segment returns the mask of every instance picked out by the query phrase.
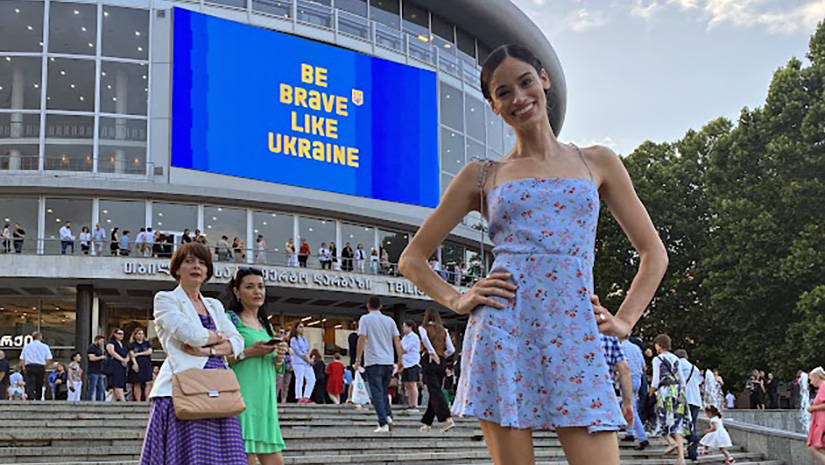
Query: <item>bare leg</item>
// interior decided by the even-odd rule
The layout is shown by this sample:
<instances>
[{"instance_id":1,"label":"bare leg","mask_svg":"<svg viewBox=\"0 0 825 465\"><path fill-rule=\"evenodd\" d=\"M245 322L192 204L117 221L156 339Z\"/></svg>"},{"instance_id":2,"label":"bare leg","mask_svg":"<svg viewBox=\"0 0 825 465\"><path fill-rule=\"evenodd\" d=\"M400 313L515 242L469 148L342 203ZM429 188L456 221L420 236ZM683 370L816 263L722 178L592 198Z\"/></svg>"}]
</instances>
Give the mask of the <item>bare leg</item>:
<instances>
[{"instance_id":1,"label":"bare leg","mask_svg":"<svg viewBox=\"0 0 825 465\"><path fill-rule=\"evenodd\" d=\"M675 435L675 439L677 446L677 459L676 463L681 465L685 463L684 454L684 440L681 434Z\"/></svg>"},{"instance_id":2,"label":"bare leg","mask_svg":"<svg viewBox=\"0 0 825 465\"><path fill-rule=\"evenodd\" d=\"M132 393L134 402L135 401L140 401L142 397L142 391L140 383L134 383L133 386Z\"/></svg>"},{"instance_id":3,"label":"bare leg","mask_svg":"<svg viewBox=\"0 0 825 465\"><path fill-rule=\"evenodd\" d=\"M557 430L567 461L568 465L589 465L593 464L608 465L620 465L618 437L615 432L607 431L590 434L585 427L576 428L561 428Z\"/></svg>"},{"instance_id":4,"label":"bare leg","mask_svg":"<svg viewBox=\"0 0 825 465\"><path fill-rule=\"evenodd\" d=\"M126 400L124 394L124 390L121 388L114 388L113 391L113 396L115 401L125 402Z\"/></svg>"},{"instance_id":5,"label":"bare leg","mask_svg":"<svg viewBox=\"0 0 825 465\"><path fill-rule=\"evenodd\" d=\"M492 422L484 420L480 420L481 427L483 432L488 451L495 465L535 465L532 437L532 431L527 429L516 429L504 427Z\"/></svg>"},{"instance_id":6,"label":"bare leg","mask_svg":"<svg viewBox=\"0 0 825 465\"><path fill-rule=\"evenodd\" d=\"M150 400L149 397L150 392L151 394L153 383L150 381L146 383L145 387L146 397L146 401L148 402Z\"/></svg>"},{"instance_id":7,"label":"bare leg","mask_svg":"<svg viewBox=\"0 0 825 465\"><path fill-rule=\"evenodd\" d=\"M726 459L730 460L732 458L729 452L727 452L725 448L719 447L721 448L719 448L722 453L726 458Z\"/></svg>"},{"instance_id":8,"label":"bare leg","mask_svg":"<svg viewBox=\"0 0 825 465\"><path fill-rule=\"evenodd\" d=\"M407 396L408 407L412 408L416 408L418 403L418 391L417 382L404 382L405 390Z\"/></svg>"},{"instance_id":9,"label":"bare leg","mask_svg":"<svg viewBox=\"0 0 825 465\"><path fill-rule=\"evenodd\" d=\"M279 451L279 453L269 454L258 454L257 457L261 465L285 465L283 460L282 455Z\"/></svg>"},{"instance_id":10,"label":"bare leg","mask_svg":"<svg viewBox=\"0 0 825 465\"><path fill-rule=\"evenodd\" d=\"M821 463L825 465L825 453L821 450L814 447L809 447L812 452L815 458Z\"/></svg>"}]
</instances>

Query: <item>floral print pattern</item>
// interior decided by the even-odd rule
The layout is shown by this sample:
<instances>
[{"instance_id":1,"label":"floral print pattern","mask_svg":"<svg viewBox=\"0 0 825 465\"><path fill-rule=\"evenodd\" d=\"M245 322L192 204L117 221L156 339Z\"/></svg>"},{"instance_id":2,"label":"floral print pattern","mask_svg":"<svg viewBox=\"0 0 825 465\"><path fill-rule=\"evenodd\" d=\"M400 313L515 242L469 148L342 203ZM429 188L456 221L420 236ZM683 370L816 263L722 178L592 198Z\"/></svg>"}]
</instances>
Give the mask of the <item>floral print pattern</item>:
<instances>
[{"instance_id":1,"label":"floral print pattern","mask_svg":"<svg viewBox=\"0 0 825 465\"><path fill-rule=\"evenodd\" d=\"M504 310L481 306L471 313L464 339L461 377L453 410L456 415L474 416L508 427L547 430L563 427L587 427L590 432L620 429L625 426L603 354L590 296L594 290L592 273L595 237L599 210L598 190L592 180L580 178L526 178L503 183L491 189L487 196L490 237L494 244L495 260L490 272L504 271L512 274L511 281L518 285L515 299L493 298L506 305Z\"/></svg>"}]
</instances>

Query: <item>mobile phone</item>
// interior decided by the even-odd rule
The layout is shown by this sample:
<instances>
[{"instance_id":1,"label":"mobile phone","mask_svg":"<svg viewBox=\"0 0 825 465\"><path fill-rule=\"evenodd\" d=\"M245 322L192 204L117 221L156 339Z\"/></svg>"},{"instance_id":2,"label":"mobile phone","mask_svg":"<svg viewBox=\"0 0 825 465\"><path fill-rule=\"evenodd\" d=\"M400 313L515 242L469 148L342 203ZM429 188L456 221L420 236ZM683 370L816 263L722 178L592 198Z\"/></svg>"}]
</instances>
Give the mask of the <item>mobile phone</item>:
<instances>
[{"instance_id":1,"label":"mobile phone","mask_svg":"<svg viewBox=\"0 0 825 465\"><path fill-rule=\"evenodd\" d=\"M283 339L279 337L275 337L264 343L264 345L273 346L277 345L283 342Z\"/></svg>"}]
</instances>

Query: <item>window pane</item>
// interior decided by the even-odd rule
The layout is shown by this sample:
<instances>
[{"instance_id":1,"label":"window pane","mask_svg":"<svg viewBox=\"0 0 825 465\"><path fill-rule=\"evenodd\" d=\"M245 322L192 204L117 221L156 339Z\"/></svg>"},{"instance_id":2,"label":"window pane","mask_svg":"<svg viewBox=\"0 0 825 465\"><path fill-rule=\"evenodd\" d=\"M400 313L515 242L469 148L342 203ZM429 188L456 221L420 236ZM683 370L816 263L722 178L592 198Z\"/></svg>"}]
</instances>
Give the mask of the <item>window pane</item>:
<instances>
[{"instance_id":1,"label":"window pane","mask_svg":"<svg viewBox=\"0 0 825 465\"><path fill-rule=\"evenodd\" d=\"M466 160L470 160L474 158L486 158L486 149L484 145L479 142L475 141L471 139L467 138L465 146L466 150Z\"/></svg>"},{"instance_id":2,"label":"window pane","mask_svg":"<svg viewBox=\"0 0 825 465\"><path fill-rule=\"evenodd\" d=\"M92 171L92 165L94 129L94 118L85 116L73 116L48 114L46 118L46 147L44 161L44 169L49 170L78 171Z\"/></svg>"},{"instance_id":3,"label":"window pane","mask_svg":"<svg viewBox=\"0 0 825 465\"><path fill-rule=\"evenodd\" d=\"M102 38L102 52L103 56L144 60L148 59L148 42L149 10L108 6L104 6Z\"/></svg>"},{"instance_id":4,"label":"window pane","mask_svg":"<svg viewBox=\"0 0 825 465\"><path fill-rule=\"evenodd\" d=\"M0 57L0 108L11 109L40 109L41 96L40 79L41 81L42 58L36 57Z\"/></svg>"},{"instance_id":5,"label":"window pane","mask_svg":"<svg viewBox=\"0 0 825 465\"><path fill-rule=\"evenodd\" d=\"M204 209L204 223L205 231L210 247L216 245L225 235L228 245L232 246L236 238L240 244L241 253L239 257L235 252L231 256L235 262L244 262L246 254L246 236L247 214L245 209L206 206ZM218 259L225 258L221 255L218 255ZM229 260L230 256L228 254L225 259Z\"/></svg>"},{"instance_id":6,"label":"window pane","mask_svg":"<svg viewBox=\"0 0 825 465\"><path fill-rule=\"evenodd\" d=\"M110 200L101 199L99 203L99 223L105 234L106 240L109 241L111 237L111 233L114 228L118 228L120 234L130 230L130 238L134 241L140 229L146 226L145 215L146 201ZM107 255L110 249L107 243L102 252Z\"/></svg>"},{"instance_id":7,"label":"window pane","mask_svg":"<svg viewBox=\"0 0 825 465\"><path fill-rule=\"evenodd\" d=\"M154 228L178 235L186 229L190 229L191 234L190 237L194 238L198 222L198 208L196 205L163 203L154 201L152 205L153 223Z\"/></svg>"},{"instance_id":8,"label":"window pane","mask_svg":"<svg viewBox=\"0 0 825 465\"><path fill-rule=\"evenodd\" d=\"M330 220L326 220L303 217L299 217L299 241L296 252L305 238L311 252L308 261L308 266L314 268L319 268L320 264L317 258L317 252L322 243L328 244L335 241L335 222Z\"/></svg>"},{"instance_id":9,"label":"window pane","mask_svg":"<svg viewBox=\"0 0 825 465\"><path fill-rule=\"evenodd\" d=\"M376 28L375 39L377 44L394 50L401 51L403 50L403 46L404 34L396 28L393 28L380 23L376 23L375 28Z\"/></svg>"},{"instance_id":10,"label":"window pane","mask_svg":"<svg viewBox=\"0 0 825 465\"><path fill-rule=\"evenodd\" d=\"M286 265L288 261L288 257L286 256L285 245L290 238L293 238L293 225L294 219L293 215L279 213L263 212L253 212L253 231L255 238L255 263L262 263L282 265ZM265 247L262 251L257 241L258 235L263 236Z\"/></svg>"},{"instance_id":11,"label":"window pane","mask_svg":"<svg viewBox=\"0 0 825 465\"><path fill-rule=\"evenodd\" d=\"M456 34L458 49L469 57L471 57L471 61L475 63L475 58L476 54L475 49L475 39L468 33L460 28L456 28Z\"/></svg>"},{"instance_id":12,"label":"window pane","mask_svg":"<svg viewBox=\"0 0 825 465\"><path fill-rule=\"evenodd\" d=\"M6 113L0 113L0 170L38 170L39 136L40 116L36 114Z\"/></svg>"},{"instance_id":13,"label":"window pane","mask_svg":"<svg viewBox=\"0 0 825 465\"><path fill-rule=\"evenodd\" d=\"M75 347L76 315L76 302L69 300L59 300L57 301L41 301L40 324L40 331L43 335L44 340L50 347L61 347L71 349Z\"/></svg>"},{"instance_id":14,"label":"window pane","mask_svg":"<svg viewBox=\"0 0 825 465\"><path fill-rule=\"evenodd\" d=\"M48 64L47 108L52 109L94 112L95 64L93 60L70 59L60 58L50 58Z\"/></svg>"},{"instance_id":15,"label":"window pane","mask_svg":"<svg viewBox=\"0 0 825 465\"><path fill-rule=\"evenodd\" d=\"M345 11L367 18L367 4L366 0L335 0L335 7L341 10Z\"/></svg>"},{"instance_id":16,"label":"window pane","mask_svg":"<svg viewBox=\"0 0 825 465\"><path fill-rule=\"evenodd\" d=\"M379 230L379 243L381 248L387 251L390 263L393 265L393 269L395 269L401 254L408 243L409 237L408 233L389 231L383 230Z\"/></svg>"},{"instance_id":17,"label":"window pane","mask_svg":"<svg viewBox=\"0 0 825 465\"><path fill-rule=\"evenodd\" d=\"M467 127L466 134L481 142L485 141L485 128L484 113L485 105L482 101L468 95L465 95L465 114Z\"/></svg>"},{"instance_id":18,"label":"window pane","mask_svg":"<svg viewBox=\"0 0 825 465\"><path fill-rule=\"evenodd\" d=\"M278 17L289 18L292 13L292 1L290 0L282 1L284 0L253 0L252 6L253 10Z\"/></svg>"},{"instance_id":19,"label":"window pane","mask_svg":"<svg viewBox=\"0 0 825 465\"><path fill-rule=\"evenodd\" d=\"M146 175L146 121L122 118L108 118L100 117L100 143L98 165L98 172L139 175Z\"/></svg>"},{"instance_id":20,"label":"window pane","mask_svg":"<svg viewBox=\"0 0 825 465\"><path fill-rule=\"evenodd\" d=\"M413 4L410 2L405 2L403 6L403 25L405 31L414 35L429 38L429 12L425 9Z\"/></svg>"},{"instance_id":21,"label":"window pane","mask_svg":"<svg viewBox=\"0 0 825 465\"><path fill-rule=\"evenodd\" d=\"M371 10L370 8L371 19L387 26L400 30L400 11L399 0L370 0Z\"/></svg>"},{"instance_id":22,"label":"window pane","mask_svg":"<svg viewBox=\"0 0 825 465\"><path fill-rule=\"evenodd\" d=\"M441 195L443 195L447 188L454 178L454 176L453 176L448 173L442 172L441 175Z\"/></svg>"},{"instance_id":23,"label":"window pane","mask_svg":"<svg viewBox=\"0 0 825 465\"><path fill-rule=\"evenodd\" d=\"M9 0L0 2L0 51L29 52L42 52L44 6L43 2Z\"/></svg>"},{"instance_id":24,"label":"window pane","mask_svg":"<svg viewBox=\"0 0 825 465\"><path fill-rule=\"evenodd\" d=\"M148 66L144 64L139 64L112 62L103 61L101 75L101 98L100 111L104 113L147 115L148 87Z\"/></svg>"},{"instance_id":25,"label":"window pane","mask_svg":"<svg viewBox=\"0 0 825 465\"><path fill-rule=\"evenodd\" d=\"M477 45L478 47L478 64L482 66L489 56L491 52L490 48L479 41Z\"/></svg>"},{"instance_id":26,"label":"window pane","mask_svg":"<svg viewBox=\"0 0 825 465\"><path fill-rule=\"evenodd\" d=\"M73 236L77 239L83 226L90 227L92 219L92 200L86 199L46 198L46 204L45 227L45 242L44 249L46 254L56 254L61 252L59 229L65 225L67 221L71 222L70 226ZM75 253L80 254L79 244L75 244L76 249ZM66 252L67 254L72 250L69 248Z\"/></svg>"},{"instance_id":27,"label":"window pane","mask_svg":"<svg viewBox=\"0 0 825 465\"><path fill-rule=\"evenodd\" d=\"M332 8L330 7L313 2L303 0L299 0L297 6L297 17L298 21L329 29L332 28L333 17Z\"/></svg>"},{"instance_id":28,"label":"window pane","mask_svg":"<svg viewBox=\"0 0 825 465\"><path fill-rule=\"evenodd\" d=\"M464 148L464 137L460 134L447 128L441 128L441 160L442 170L454 175L458 173L465 163Z\"/></svg>"},{"instance_id":29,"label":"window pane","mask_svg":"<svg viewBox=\"0 0 825 465\"><path fill-rule=\"evenodd\" d=\"M462 92L440 81L440 101L441 123L459 131L463 133L463 116L464 108L462 98Z\"/></svg>"},{"instance_id":30,"label":"window pane","mask_svg":"<svg viewBox=\"0 0 825 465\"><path fill-rule=\"evenodd\" d=\"M366 226L342 223L341 227L342 229L342 243L338 248L337 252L339 256L348 242L354 251L361 245L365 255L364 272L369 273L377 273L378 269L372 267L370 257L373 251L376 251L376 256L378 256L375 247L375 228ZM354 271L359 272L358 264L354 263Z\"/></svg>"},{"instance_id":31,"label":"window pane","mask_svg":"<svg viewBox=\"0 0 825 465\"><path fill-rule=\"evenodd\" d=\"M505 124L504 127L504 148L503 153L509 153L513 148L515 146L516 138L513 128Z\"/></svg>"},{"instance_id":32,"label":"window pane","mask_svg":"<svg viewBox=\"0 0 825 465\"><path fill-rule=\"evenodd\" d=\"M96 52L97 10L96 5L56 2L50 2L50 20L49 53L63 53L89 55L94 56Z\"/></svg>"},{"instance_id":33,"label":"window pane","mask_svg":"<svg viewBox=\"0 0 825 465\"><path fill-rule=\"evenodd\" d=\"M12 234L18 223L25 237L8 244L4 242L2 250L5 252L19 248L22 252L29 253L35 253L37 246L36 239L38 227L38 209L39 202L37 198L33 197L0 197L0 218L2 218L4 228L7 224Z\"/></svg>"},{"instance_id":34,"label":"window pane","mask_svg":"<svg viewBox=\"0 0 825 465\"><path fill-rule=\"evenodd\" d=\"M492 109L487 106L485 108L485 112L487 123L487 146L493 150L499 153L503 151L502 144L502 136L503 128L501 119L493 113Z\"/></svg>"},{"instance_id":35,"label":"window pane","mask_svg":"<svg viewBox=\"0 0 825 465\"><path fill-rule=\"evenodd\" d=\"M11 344L4 346L5 357L11 363L13 370L19 362L19 356L23 346L31 341L31 334L38 329L39 311L39 301L35 300L16 299L13 301L4 301L0 302L0 334L12 336Z\"/></svg>"},{"instance_id":36,"label":"window pane","mask_svg":"<svg viewBox=\"0 0 825 465\"><path fill-rule=\"evenodd\" d=\"M447 42L454 43L453 25L447 21L443 19L437 15L431 13L431 26L433 34Z\"/></svg>"}]
</instances>

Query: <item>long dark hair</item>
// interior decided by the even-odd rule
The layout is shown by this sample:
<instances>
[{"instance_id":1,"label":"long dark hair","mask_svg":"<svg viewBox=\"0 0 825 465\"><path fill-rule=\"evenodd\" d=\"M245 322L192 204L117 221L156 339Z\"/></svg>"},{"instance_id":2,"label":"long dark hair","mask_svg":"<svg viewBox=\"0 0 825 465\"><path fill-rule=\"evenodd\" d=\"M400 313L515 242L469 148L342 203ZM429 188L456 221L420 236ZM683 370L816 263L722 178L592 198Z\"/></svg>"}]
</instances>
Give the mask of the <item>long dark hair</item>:
<instances>
[{"instance_id":1,"label":"long dark hair","mask_svg":"<svg viewBox=\"0 0 825 465\"><path fill-rule=\"evenodd\" d=\"M497 48L489 55L482 68L481 75L481 88L483 95L489 102L493 101L491 92L489 87L492 76L495 70L509 57L513 58L531 65L540 76L542 71L546 69L539 58L529 49L523 46L516 44L507 44ZM551 114L552 108L549 90L545 92L547 99L547 107L546 109L549 120Z\"/></svg>"},{"instance_id":2,"label":"long dark hair","mask_svg":"<svg viewBox=\"0 0 825 465\"><path fill-rule=\"evenodd\" d=\"M224 303L225 307L238 315L244 310L242 303L236 296L234 290L239 289L244 278L251 275L258 276L263 279L263 274L260 269L251 267L240 267L229 282L221 296L220 300ZM274 337L275 333L267 317L267 313L265 304L258 308L257 318L270 337Z\"/></svg>"},{"instance_id":3,"label":"long dark hair","mask_svg":"<svg viewBox=\"0 0 825 465\"><path fill-rule=\"evenodd\" d=\"M422 319L422 326L426 328L431 322L439 329L444 328L442 320L438 311L433 308L427 308Z\"/></svg>"},{"instance_id":4,"label":"long dark hair","mask_svg":"<svg viewBox=\"0 0 825 465\"><path fill-rule=\"evenodd\" d=\"M721 418L722 414L721 413L717 407L713 405L709 405L709 406L705 408L705 411L711 415L708 416L715 416Z\"/></svg>"}]
</instances>

